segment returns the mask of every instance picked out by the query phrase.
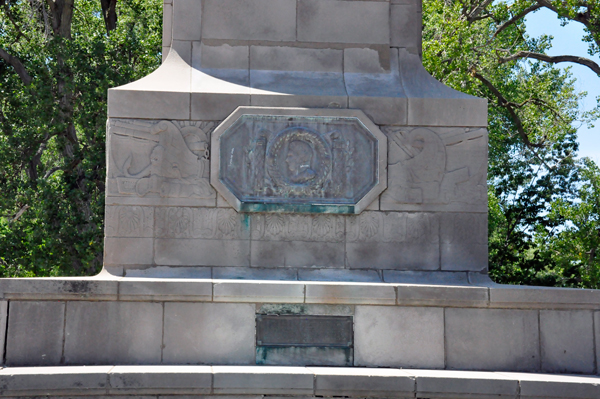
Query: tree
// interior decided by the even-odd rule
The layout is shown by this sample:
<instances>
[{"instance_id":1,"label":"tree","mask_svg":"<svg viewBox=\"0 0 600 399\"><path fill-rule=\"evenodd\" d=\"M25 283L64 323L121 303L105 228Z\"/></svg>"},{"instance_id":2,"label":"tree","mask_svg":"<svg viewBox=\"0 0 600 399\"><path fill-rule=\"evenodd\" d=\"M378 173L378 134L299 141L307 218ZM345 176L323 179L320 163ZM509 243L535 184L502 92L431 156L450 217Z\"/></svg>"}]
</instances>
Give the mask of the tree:
<instances>
[{"instance_id":1,"label":"tree","mask_svg":"<svg viewBox=\"0 0 600 399\"><path fill-rule=\"evenodd\" d=\"M92 1L88 0L0 0L3 16L0 22L0 160L0 217L0 276L74 274L94 274L102 266L102 251L105 165L105 134L107 89L145 76L160 63L161 2L154 0L123 0L117 8L115 0Z\"/></svg>"},{"instance_id":2,"label":"tree","mask_svg":"<svg viewBox=\"0 0 600 399\"><path fill-rule=\"evenodd\" d=\"M565 57L553 58L545 54L550 46L550 37L531 38L526 35L524 16L542 7L550 7L566 19L586 21L591 52L597 51L598 21L590 13L586 18L565 11L568 6L557 7L558 2L524 1L492 3L486 0L482 2L426 0L424 4L424 26L423 59L425 67L437 78L458 90L489 99L489 221L490 275L500 283L570 286L581 286L583 271L575 267L568 267L556 257L557 251L548 249L547 244L560 242L569 224L569 212L551 212L560 203L563 208L573 206L579 201L582 164L576 157L577 147L575 121L593 121L597 113L581 113L577 107L582 94L575 92L569 69L560 69L555 64L566 61L579 62L593 69L597 67L593 61ZM594 12L596 4L589 7Z\"/></svg>"}]
</instances>

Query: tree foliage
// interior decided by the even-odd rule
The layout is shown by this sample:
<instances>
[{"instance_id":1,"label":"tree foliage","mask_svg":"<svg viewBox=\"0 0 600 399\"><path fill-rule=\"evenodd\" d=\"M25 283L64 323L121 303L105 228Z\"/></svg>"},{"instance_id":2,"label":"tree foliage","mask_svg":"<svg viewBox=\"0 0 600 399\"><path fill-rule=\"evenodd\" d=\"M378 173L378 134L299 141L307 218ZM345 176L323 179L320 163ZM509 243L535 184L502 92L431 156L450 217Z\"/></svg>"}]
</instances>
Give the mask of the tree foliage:
<instances>
[{"instance_id":1,"label":"tree foliage","mask_svg":"<svg viewBox=\"0 0 600 399\"><path fill-rule=\"evenodd\" d=\"M107 89L145 76L160 63L161 2L154 0L123 0L115 10L116 1L78 0L0 0L2 17L0 24L0 229L0 276L37 276L96 273L102 265L105 159L105 138Z\"/></svg>"},{"instance_id":2,"label":"tree foliage","mask_svg":"<svg viewBox=\"0 0 600 399\"><path fill-rule=\"evenodd\" d=\"M424 29L423 58L426 68L438 79L459 90L489 99L489 224L490 274L497 282L519 284L598 287L597 240L587 238L600 231L598 208L590 202L598 199L588 192L595 186L589 184L598 174L592 161L577 159L576 124L591 121L597 116L597 110L582 113L578 105L584 93L577 93L569 70L556 65L565 61L578 62L597 72L599 66L592 60L573 57L550 58L545 54L551 45L550 37L532 38L526 34L525 16L543 7L549 8L565 21L584 21L588 34L585 39L590 43L590 54L596 54L599 29L595 3L589 5L589 12L583 16L573 11L585 3L534 0L507 2L484 2L425 0L424 5ZM575 223L575 215L587 211L585 224ZM575 256L575 246L579 252L589 254L587 261ZM569 238L577 240L573 247L566 246Z\"/></svg>"}]
</instances>

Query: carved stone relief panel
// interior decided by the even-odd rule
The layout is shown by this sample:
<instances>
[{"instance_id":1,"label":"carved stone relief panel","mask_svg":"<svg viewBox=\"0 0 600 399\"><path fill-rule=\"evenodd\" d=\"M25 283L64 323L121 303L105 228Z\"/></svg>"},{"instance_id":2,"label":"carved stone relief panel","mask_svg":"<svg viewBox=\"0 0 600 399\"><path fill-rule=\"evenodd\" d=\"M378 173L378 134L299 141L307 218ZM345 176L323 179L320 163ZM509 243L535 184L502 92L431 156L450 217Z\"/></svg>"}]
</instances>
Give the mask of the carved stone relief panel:
<instances>
[{"instance_id":1,"label":"carved stone relief panel","mask_svg":"<svg viewBox=\"0 0 600 399\"><path fill-rule=\"evenodd\" d=\"M107 204L166 205L215 206L216 193L209 183L210 151L209 144L210 132L214 126L213 122L167 121L134 120L126 119L110 119L108 123L108 143Z\"/></svg>"},{"instance_id":2,"label":"carved stone relief panel","mask_svg":"<svg viewBox=\"0 0 600 399\"><path fill-rule=\"evenodd\" d=\"M343 216L322 214L318 215L303 215L272 213L266 214L257 214L252 216L252 240L300 241L331 242L343 242L345 235L345 221Z\"/></svg>"},{"instance_id":3,"label":"carved stone relief panel","mask_svg":"<svg viewBox=\"0 0 600 399\"><path fill-rule=\"evenodd\" d=\"M437 243L439 240L439 215L432 213L381 212L374 211L370 211L354 217L348 217L347 222L347 242L384 242L388 243L421 242Z\"/></svg>"},{"instance_id":4,"label":"carved stone relief panel","mask_svg":"<svg viewBox=\"0 0 600 399\"><path fill-rule=\"evenodd\" d=\"M487 133L486 129L444 128L416 128L386 127L382 129L389 138L388 171L388 190L382 195L380 205L382 210L435 211L474 211L483 212L487 211Z\"/></svg>"},{"instance_id":5,"label":"carved stone relief panel","mask_svg":"<svg viewBox=\"0 0 600 399\"><path fill-rule=\"evenodd\" d=\"M211 162L211 182L222 196L239 211L255 212L333 213L350 214L359 213L373 201L385 188L387 183L386 174L387 157L386 138L379 130L360 110L318 110L283 108L240 107L215 129L212 138L213 156Z\"/></svg>"},{"instance_id":6,"label":"carved stone relief panel","mask_svg":"<svg viewBox=\"0 0 600 399\"><path fill-rule=\"evenodd\" d=\"M152 237L154 232L154 207L130 206L105 206L105 236L110 237Z\"/></svg>"},{"instance_id":7,"label":"carved stone relief panel","mask_svg":"<svg viewBox=\"0 0 600 399\"><path fill-rule=\"evenodd\" d=\"M250 221L247 215L241 214L230 208L200 208L178 207L157 207L155 211L156 224L155 231L156 238L185 238L204 239L229 240L250 239Z\"/></svg>"}]
</instances>

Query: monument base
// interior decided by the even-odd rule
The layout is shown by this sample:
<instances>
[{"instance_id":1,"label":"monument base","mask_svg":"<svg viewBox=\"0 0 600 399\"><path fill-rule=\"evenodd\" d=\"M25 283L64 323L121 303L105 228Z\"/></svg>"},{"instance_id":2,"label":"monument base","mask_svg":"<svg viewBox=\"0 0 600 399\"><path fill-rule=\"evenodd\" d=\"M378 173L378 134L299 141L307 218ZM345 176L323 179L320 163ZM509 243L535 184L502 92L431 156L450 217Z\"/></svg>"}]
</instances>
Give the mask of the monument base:
<instances>
[{"instance_id":1,"label":"monument base","mask_svg":"<svg viewBox=\"0 0 600 399\"><path fill-rule=\"evenodd\" d=\"M2 337L5 342L4 362L6 367L98 365L275 365L337 366L592 374L598 373L600 353L600 291L499 285L490 282L455 285L252 280L129 278L102 274L92 278L33 278L0 280Z\"/></svg>"},{"instance_id":2,"label":"monument base","mask_svg":"<svg viewBox=\"0 0 600 399\"><path fill-rule=\"evenodd\" d=\"M84 366L77 367L11 368L0 370L1 395L14 397L41 396L60 397L82 395L91 398L123 397L152 399L170 395L174 399L183 395L200 395L205 399L227 398L232 399L253 399L283 396L292 399L335 397L407 398L428 399L440 398L467 399L510 398L517 399L595 399L600 397L600 378L593 376L565 376L500 372L349 368L260 367L252 366Z\"/></svg>"}]
</instances>

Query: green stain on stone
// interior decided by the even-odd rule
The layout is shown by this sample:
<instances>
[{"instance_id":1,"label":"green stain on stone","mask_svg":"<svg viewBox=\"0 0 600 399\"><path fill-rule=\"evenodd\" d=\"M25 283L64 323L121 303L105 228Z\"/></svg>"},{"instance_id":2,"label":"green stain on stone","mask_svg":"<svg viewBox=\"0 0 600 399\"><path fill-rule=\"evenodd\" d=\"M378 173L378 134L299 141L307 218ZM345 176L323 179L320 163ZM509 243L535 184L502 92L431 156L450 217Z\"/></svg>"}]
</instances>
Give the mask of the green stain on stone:
<instances>
[{"instance_id":1,"label":"green stain on stone","mask_svg":"<svg viewBox=\"0 0 600 399\"><path fill-rule=\"evenodd\" d=\"M245 202L241 204L240 212L265 212L288 213L305 213L328 214L355 214L355 205L329 205L307 204L282 204Z\"/></svg>"}]
</instances>

